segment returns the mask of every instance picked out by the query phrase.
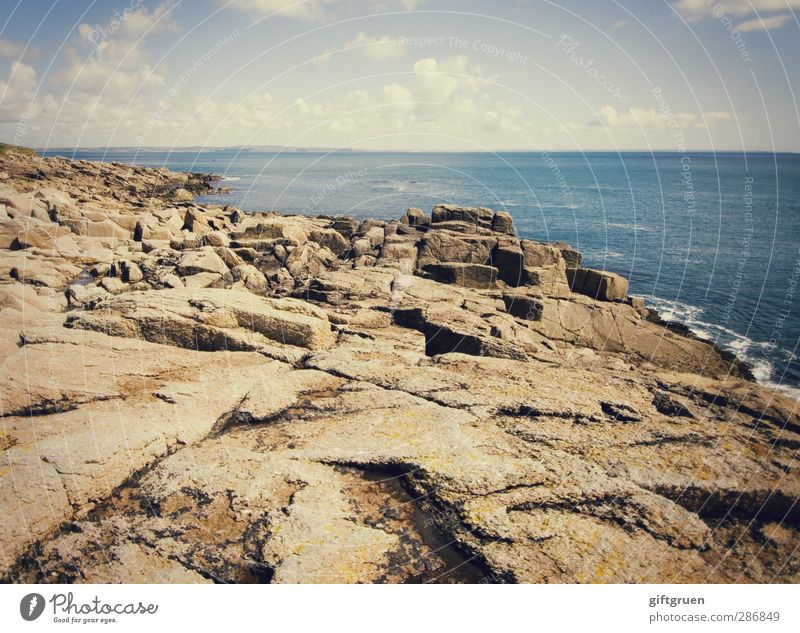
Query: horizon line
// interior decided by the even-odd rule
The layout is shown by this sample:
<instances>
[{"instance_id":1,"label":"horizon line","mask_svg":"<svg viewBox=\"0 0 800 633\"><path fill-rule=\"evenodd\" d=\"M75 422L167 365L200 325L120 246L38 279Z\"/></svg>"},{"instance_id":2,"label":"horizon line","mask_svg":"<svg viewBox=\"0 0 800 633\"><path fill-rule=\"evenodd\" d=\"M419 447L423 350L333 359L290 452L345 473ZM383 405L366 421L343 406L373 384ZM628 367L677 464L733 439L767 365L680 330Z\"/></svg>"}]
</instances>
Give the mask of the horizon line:
<instances>
[{"instance_id":1,"label":"horizon line","mask_svg":"<svg viewBox=\"0 0 800 633\"><path fill-rule=\"evenodd\" d=\"M70 146L30 147L39 152L68 151L109 151L118 150L151 152L158 151L194 151L201 152L224 151L245 151L252 150L278 153L283 152L306 153L336 152L359 153L457 153L465 154L534 153L611 154L640 153L647 154L676 154L680 155L693 153L738 154L800 154L800 150L746 149L712 149L690 148L680 150L676 149L593 149L589 150L548 148L542 149L495 149L473 150L451 149L361 149L346 147L307 147L267 145L217 146L199 146L195 145L179 146L147 146L143 147L120 145L112 146Z\"/></svg>"}]
</instances>

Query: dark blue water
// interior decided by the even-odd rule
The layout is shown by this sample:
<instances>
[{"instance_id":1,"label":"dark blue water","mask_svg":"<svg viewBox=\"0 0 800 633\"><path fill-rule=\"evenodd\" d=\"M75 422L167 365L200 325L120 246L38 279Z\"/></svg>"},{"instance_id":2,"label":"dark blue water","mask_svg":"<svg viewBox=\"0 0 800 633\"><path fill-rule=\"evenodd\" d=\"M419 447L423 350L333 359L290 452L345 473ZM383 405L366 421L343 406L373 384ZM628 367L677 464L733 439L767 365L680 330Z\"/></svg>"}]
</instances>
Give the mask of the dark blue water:
<instances>
[{"instance_id":1,"label":"dark blue water","mask_svg":"<svg viewBox=\"0 0 800 633\"><path fill-rule=\"evenodd\" d=\"M643 296L666 317L684 322L698 334L732 350L751 363L760 381L780 385L797 397L800 392L800 364L795 356L800 338L800 291L795 292L800 276L800 154L671 153L551 153L413 153L307 152L277 153L224 151L188 152L78 151L76 157L223 174L235 191L207 201L234 204L246 210L276 210L286 213L345 214L357 217L398 218L410 205L426 209L440 202L486 206L511 212L521 237L569 242L583 252L586 265L618 272L630 278L632 294Z\"/></svg>"}]
</instances>

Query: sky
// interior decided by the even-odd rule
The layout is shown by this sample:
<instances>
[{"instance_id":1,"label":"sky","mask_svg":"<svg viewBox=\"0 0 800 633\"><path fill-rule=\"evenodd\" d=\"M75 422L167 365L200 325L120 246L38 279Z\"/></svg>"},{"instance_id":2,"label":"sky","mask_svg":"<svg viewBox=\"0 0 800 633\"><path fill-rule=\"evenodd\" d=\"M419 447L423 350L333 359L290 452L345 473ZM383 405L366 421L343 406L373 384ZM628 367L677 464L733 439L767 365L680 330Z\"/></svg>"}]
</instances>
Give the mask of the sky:
<instances>
[{"instance_id":1,"label":"sky","mask_svg":"<svg viewBox=\"0 0 800 633\"><path fill-rule=\"evenodd\" d=\"M5 0L0 7L0 141L34 147L158 147L266 145L413 151L566 151L697 150L800 151L800 0L518 0L485 2L465 0Z\"/></svg>"}]
</instances>

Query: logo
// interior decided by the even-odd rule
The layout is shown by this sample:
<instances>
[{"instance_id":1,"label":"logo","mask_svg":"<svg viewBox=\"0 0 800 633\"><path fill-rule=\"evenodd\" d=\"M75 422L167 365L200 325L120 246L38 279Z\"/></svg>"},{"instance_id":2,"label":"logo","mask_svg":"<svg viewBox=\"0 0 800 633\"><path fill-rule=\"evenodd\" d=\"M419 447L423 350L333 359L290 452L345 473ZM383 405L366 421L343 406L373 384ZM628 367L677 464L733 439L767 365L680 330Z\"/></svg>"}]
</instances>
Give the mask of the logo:
<instances>
[{"instance_id":1,"label":"logo","mask_svg":"<svg viewBox=\"0 0 800 633\"><path fill-rule=\"evenodd\" d=\"M31 621L35 620L43 613L45 606L45 600L43 596L37 593L32 593L23 597L20 603L20 613L22 618L27 621Z\"/></svg>"}]
</instances>

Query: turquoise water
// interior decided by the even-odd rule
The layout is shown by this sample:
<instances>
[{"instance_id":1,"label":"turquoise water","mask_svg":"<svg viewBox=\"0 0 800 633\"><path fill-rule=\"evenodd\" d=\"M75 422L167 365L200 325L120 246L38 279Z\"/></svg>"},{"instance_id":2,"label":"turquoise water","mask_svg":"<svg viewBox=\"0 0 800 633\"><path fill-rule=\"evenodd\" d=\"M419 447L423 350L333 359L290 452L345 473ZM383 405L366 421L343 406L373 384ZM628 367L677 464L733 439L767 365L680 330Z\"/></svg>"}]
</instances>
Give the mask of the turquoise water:
<instances>
[{"instance_id":1,"label":"turquoise water","mask_svg":"<svg viewBox=\"0 0 800 633\"><path fill-rule=\"evenodd\" d=\"M61 155L222 174L234 191L224 196L208 198L208 202L234 204L246 210L276 210L285 213L344 214L356 217L398 218L408 206L429 209L438 202L490 207L512 213L520 237L569 242L583 252L586 265L621 273L631 280L631 294L643 296L666 317L681 321L704 337L736 352L751 364L759 381L779 385L794 395L800 395L800 364L795 356L800 338L800 290L795 292L800 276L800 154L672 153L516 153L494 154L483 153L263 152L207 151L208 152L52 151Z\"/></svg>"}]
</instances>

